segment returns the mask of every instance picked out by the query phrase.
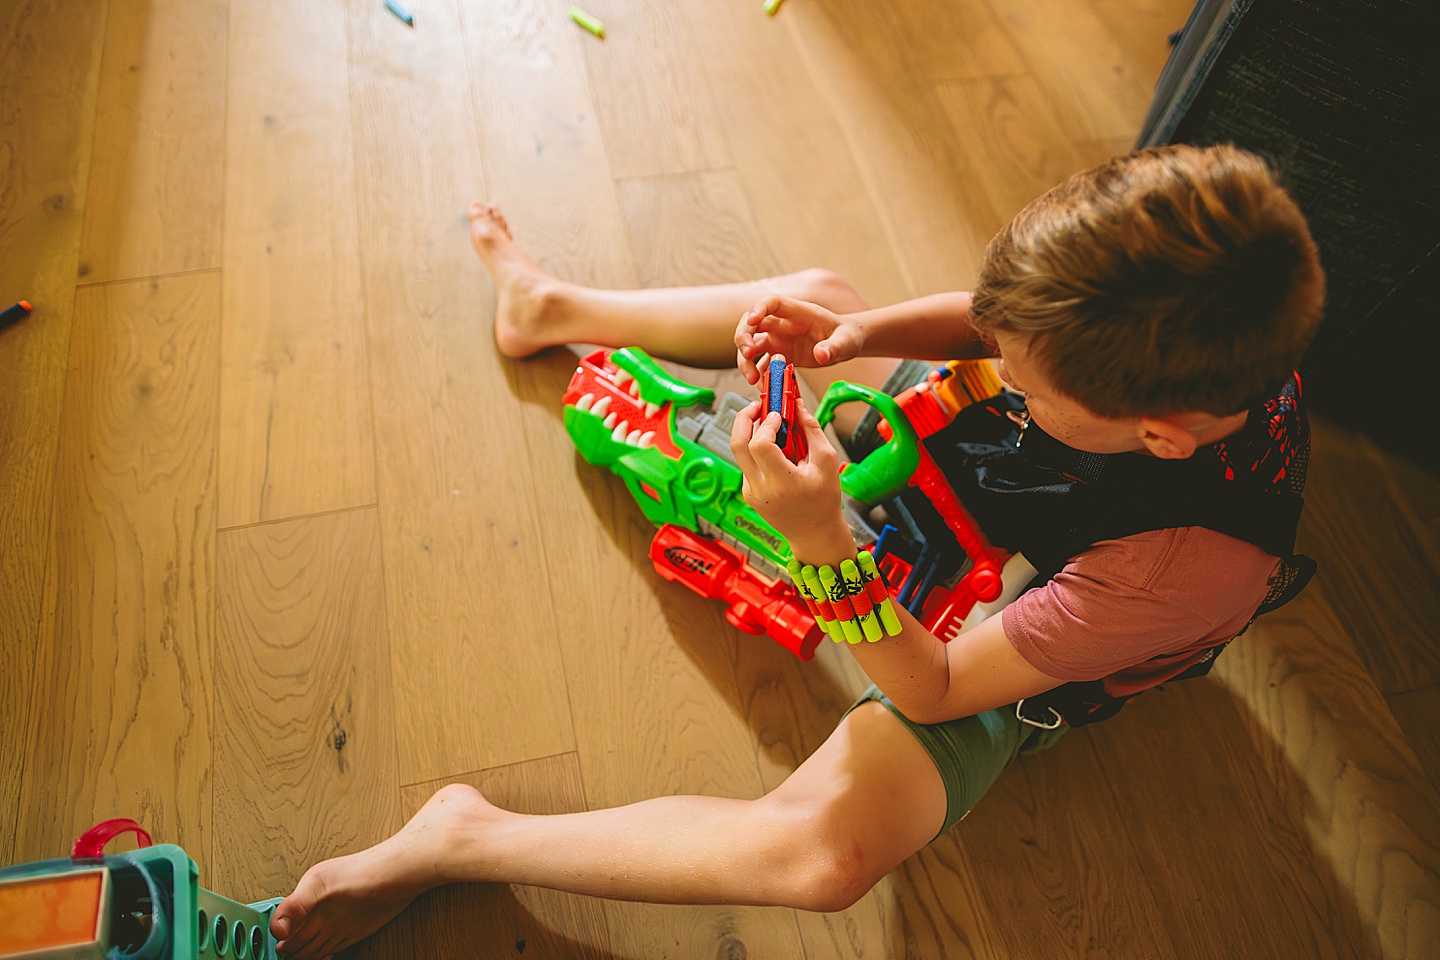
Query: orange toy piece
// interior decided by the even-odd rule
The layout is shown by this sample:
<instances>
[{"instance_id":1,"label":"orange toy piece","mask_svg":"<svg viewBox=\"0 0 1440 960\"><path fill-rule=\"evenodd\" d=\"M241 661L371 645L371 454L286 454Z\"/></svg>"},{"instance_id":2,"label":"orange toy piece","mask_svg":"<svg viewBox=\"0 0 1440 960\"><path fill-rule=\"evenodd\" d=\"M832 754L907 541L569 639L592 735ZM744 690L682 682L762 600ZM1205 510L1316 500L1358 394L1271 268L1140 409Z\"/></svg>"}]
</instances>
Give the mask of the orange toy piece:
<instances>
[{"instance_id":1,"label":"orange toy piece","mask_svg":"<svg viewBox=\"0 0 1440 960\"><path fill-rule=\"evenodd\" d=\"M93 957L99 960L105 956L109 922L109 871L103 866L90 869L0 882L0 957L35 955L76 960Z\"/></svg>"}]
</instances>

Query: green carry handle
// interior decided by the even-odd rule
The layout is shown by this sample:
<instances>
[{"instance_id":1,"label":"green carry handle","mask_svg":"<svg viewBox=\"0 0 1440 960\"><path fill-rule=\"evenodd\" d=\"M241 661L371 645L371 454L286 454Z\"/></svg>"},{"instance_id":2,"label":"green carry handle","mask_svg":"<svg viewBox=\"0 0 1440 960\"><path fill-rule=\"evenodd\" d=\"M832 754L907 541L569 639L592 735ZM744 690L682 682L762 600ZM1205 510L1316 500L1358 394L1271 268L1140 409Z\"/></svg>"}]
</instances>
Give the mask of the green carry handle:
<instances>
[{"instance_id":1,"label":"green carry handle","mask_svg":"<svg viewBox=\"0 0 1440 960\"><path fill-rule=\"evenodd\" d=\"M820 403L815 417L822 427L830 423L838 406L848 402L863 402L874 408L890 427L892 438L861 461L848 464L841 472L841 488L844 493L866 504L875 504L896 494L906 487L920 462L918 435L894 398L882 391L851 382L837 381L830 386Z\"/></svg>"}]
</instances>

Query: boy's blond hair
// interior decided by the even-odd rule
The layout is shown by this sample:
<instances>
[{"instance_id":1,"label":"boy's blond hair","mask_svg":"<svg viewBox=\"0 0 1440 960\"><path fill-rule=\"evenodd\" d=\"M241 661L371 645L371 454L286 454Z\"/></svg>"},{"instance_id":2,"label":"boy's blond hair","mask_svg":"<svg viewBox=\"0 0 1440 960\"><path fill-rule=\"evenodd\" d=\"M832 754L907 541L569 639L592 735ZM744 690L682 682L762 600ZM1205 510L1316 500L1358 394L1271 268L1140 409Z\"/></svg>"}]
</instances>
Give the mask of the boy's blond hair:
<instances>
[{"instance_id":1,"label":"boy's blond hair","mask_svg":"<svg viewBox=\"0 0 1440 960\"><path fill-rule=\"evenodd\" d=\"M1142 150L1077 174L1026 206L988 245L975 292L971 323L984 338L1002 330L1030 337L1030 349L1055 387L1100 416L1117 417L1202 412L1223 416L1239 412L1276 392L1295 368L1318 326L1324 297L1324 279L1315 245L1300 210L1259 157L1230 145L1201 148L1181 145Z\"/></svg>"}]
</instances>

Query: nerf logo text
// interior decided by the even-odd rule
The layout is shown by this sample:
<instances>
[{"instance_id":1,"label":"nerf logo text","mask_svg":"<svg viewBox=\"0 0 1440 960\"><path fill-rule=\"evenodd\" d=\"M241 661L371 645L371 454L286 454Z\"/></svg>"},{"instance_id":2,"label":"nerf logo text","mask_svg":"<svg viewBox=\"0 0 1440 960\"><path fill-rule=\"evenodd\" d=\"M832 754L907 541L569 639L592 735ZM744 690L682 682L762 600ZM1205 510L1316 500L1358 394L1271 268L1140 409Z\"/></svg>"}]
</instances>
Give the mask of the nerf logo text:
<instances>
[{"instance_id":1,"label":"nerf logo text","mask_svg":"<svg viewBox=\"0 0 1440 960\"><path fill-rule=\"evenodd\" d=\"M707 559L702 555L680 546L672 546L665 549L663 554L666 560L674 567L703 575L708 575L714 567L714 562Z\"/></svg>"}]
</instances>

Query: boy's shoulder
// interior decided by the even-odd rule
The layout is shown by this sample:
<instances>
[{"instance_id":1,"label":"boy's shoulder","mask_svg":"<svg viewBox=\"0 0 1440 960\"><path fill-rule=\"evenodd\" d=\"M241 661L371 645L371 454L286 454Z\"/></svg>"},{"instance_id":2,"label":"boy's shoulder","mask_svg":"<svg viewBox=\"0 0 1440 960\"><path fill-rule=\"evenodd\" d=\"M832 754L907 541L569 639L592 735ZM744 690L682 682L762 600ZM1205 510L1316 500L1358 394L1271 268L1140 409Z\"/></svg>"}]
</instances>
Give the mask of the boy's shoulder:
<instances>
[{"instance_id":1,"label":"boy's shoulder","mask_svg":"<svg viewBox=\"0 0 1440 960\"><path fill-rule=\"evenodd\" d=\"M1081 577L1102 586L1140 590L1161 598L1196 600L1217 593L1250 593L1258 586L1261 598L1279 559L1252 543L1200 526L1184 526L1155 530L1099 542L1070 560L1062 574Z\"/></svg>"},{"instance_id":2,"label":"boy's shoulder","mask_svg":"<svg viewBox=\"0 0 1440 960\"><path fill-rule=\"evenodd\" d=\"M1279 560L1253 544L1201 527L1173 527L1100 542L1076 556L1049 582L1022 595L1002 612L1007 635L1025 658L1048 674L1064 679L1093 679L1156 657L1205 648L1228 640L1243 630L1265 597Z\"/></svg>"}]
</instances>

